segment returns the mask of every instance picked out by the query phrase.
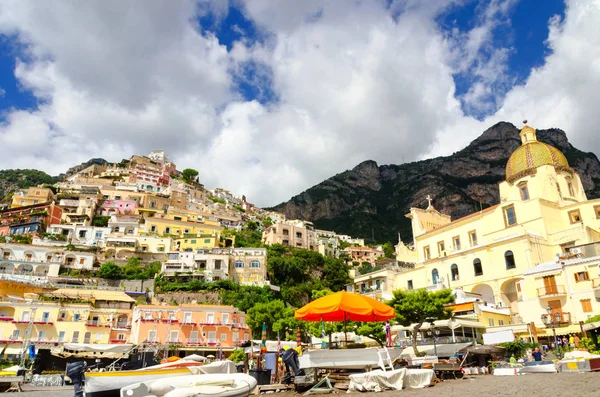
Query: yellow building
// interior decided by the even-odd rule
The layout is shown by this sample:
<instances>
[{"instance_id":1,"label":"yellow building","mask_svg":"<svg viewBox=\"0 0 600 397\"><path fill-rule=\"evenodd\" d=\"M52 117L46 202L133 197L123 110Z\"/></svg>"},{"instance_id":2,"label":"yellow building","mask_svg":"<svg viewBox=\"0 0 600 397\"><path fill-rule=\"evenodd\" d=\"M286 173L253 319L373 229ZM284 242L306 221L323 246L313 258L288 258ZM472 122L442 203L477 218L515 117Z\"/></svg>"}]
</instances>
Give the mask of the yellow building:
<instances>
[{"instance_id":1,"label":"yellow building","mask_svg":"<svg viewBox=\"0 0 600 397\"><path fill-rule=\"evenodd\" d=\"M417 257L415 269L397 275L395 285L408 289L426 288L431 289L450 288L478 294L483 302L493 307L510 309L513 324L534 322L538 328L545 329L541 317L550 305L554 312L569 314L561 325L575 324L587 318L590 312L600 312L600 303L596 300L594 287L598 282L597 260L593 260L600 240L600 199L588 200L579 177L559 150L547 144L537 141L535 130L525 125L520 134L522 144L510 157L506 166L506 180L499 184L500 204L453 221L446 215L439 213L430 202L427 209L412 208L407 216L412 222L414 252L410 258L397 258L408 262ZM555 261L555 257L571 253L588 258L588 261L565 263L560 273L537 272L538 267ZM585 275L573 276L586 268L594 268ZM574 277L589 278L577 283ZM577 303L567 303L574 296ZM535 274L546 274L540 278Z\"/></svg>"},{"instance_id":2,"label":"yellow building","mask_svg":"<svg viewBox=\"0 0 600 397\"><path fill-rule=\"evenodd\" d=\"M207 235L216 236L223 228L213 222L201 222L197 220L190 220L185 216L173 216L166 215L163 217L152 217L146 219L143 232L150 234L185 237L185 235L192 236Z\"/></svg>"},{"instance_id":3,"label":"yellow building","mask_svg":"<svg viewBox=\"0 0 600 397\"><path fill-rule=\"evenodd\" d=\"M0 342L6 346L4 356L15 356L20 354L25 343L29 341L35 344L37 349L49 348L59 343L79 343L94 344L119 343L118 340L127 341L130 335L132 307L135 302L132 298L120 291L84 290L66 288L38 294L25 294L22 298L11 294L0 302Z\"/></svg>"},{"instance_id":4,"label":"yellow building","mask_svg":"<svg viewBox=\"0 0 600 397\"><path fill-rule=\"evenodd\" d=\"M11 208L15 208L39 204L54 202L55 196L51 189L47 188L31 187L30 188L20 191L14 194L12 199Z\"/></svg>"},{"instance_id":5,"label":"yellow building","mask_svg":"<svg viewBox=\"0 0 600 397\"><path fill-rule=\"evenodd\" d=\"M178 251L190 252L199 249L206 249L215 248L219 247L219 235L203 234L198 235L200 236L188 237L181 237L174 240L175 250Z\"/></svg>"}]
</instances>

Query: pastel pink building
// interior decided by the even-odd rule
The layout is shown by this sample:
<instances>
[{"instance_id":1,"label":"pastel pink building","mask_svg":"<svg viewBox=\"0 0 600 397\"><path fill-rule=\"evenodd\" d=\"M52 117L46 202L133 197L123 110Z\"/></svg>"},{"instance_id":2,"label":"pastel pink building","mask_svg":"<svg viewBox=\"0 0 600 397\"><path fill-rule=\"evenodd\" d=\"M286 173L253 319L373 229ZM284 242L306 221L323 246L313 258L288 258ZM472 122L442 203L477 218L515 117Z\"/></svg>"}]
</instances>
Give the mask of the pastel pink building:
<instances>
[{"instance_id":1,"label":"pastel pink building","mask_svg":"<svg viewBox=\"0 0 600 397\"><path fill-rule=\"evenodd\" d=\"M131 334L131 341L135 344L163 344L173 345L175 351L214 352L222 348L224 352L230 352L251 338L252 333L246 322L247 315L232 306L188 304L183 304L176 306L150 305L141 305L136 307L133 312L133 320Z\"/></svg>"},{"instance_id":2,"label":"pastel pink building","mask_svg":"<svg viewBox=\"0 0 600 397\"><path fill-rule=\"evenodd\" d=\"M105 216L110 216L116 214L134 214L136 210L137 206L137 202L133 200L106 200L101 205L98 210L99 214Z\"/></svg>"}]
</instances>

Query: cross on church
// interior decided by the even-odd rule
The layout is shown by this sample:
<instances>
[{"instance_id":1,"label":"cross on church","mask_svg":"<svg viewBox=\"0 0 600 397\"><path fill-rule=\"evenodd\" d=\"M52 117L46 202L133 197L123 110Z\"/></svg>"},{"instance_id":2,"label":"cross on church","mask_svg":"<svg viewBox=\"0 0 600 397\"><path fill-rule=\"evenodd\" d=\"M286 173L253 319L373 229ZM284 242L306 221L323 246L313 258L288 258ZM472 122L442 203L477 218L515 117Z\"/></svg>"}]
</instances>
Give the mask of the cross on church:
<instances>
[{"instance_id":1,"label":"cross on church","mask_svg":"<svg viewBox=\"0 0 600 397\"><path fill-rule=\"evenodd\" d=\"M430 195L427 195L426 198L428 202L428 208L431 208L431 205L432 199Z\"/></svg>"}]
</instances>

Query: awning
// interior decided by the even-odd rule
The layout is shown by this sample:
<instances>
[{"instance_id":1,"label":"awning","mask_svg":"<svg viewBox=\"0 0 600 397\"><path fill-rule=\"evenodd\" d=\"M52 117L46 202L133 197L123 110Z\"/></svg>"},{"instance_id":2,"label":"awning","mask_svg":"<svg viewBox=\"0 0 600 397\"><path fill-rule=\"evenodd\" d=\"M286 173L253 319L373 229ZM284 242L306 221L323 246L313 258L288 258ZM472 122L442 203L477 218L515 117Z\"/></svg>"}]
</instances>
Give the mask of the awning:
<instances>
[{"instance_id":1,"label":"awning","mask_svg":"<svg viewBox=\"0 0 600 397\"><path fill-rule=\"evenodd\" d=\"M135 346L131 344L87 344L65 343L62 345L54 346L51 350L51 354L56 356L63 357L97 358L119 358L127 354Z\"/></svg>"},{"instance_id":2,"label":"awning","mask_svg":"<svg viewBox=\"0 0 600 397\"><path fill-rule=\"evenodd\" d=\"M547 276L554 275L558 274L562 272L562 266L560 263L552 262L547 262L538 265L532 268L525 271L523 276L534 275L537 277Z\"/></svg>"},{"instance_id":3,"label":"awning","mask_svg":"<svg viewBox=\"0 0 600 397\"><path fill-rule=\"evenodd\" d=\"M420 353L424 353L428 356L434 356L436 352L438 357L450 357L454 356L457 352L461 352L474 343L469 342L467 343L444 344L430 345L418 345L417 348ZM414 357L414 351L413 346L407 346L402 352L400 356L406 358L410 357Z\"/></svg>"},{"instance_id":4,"label":"awning","mask_svg":"<svg viewBox=\"0 0 600 397\"><path fill-rule=\"evenodd\" d=\"M561 336L571 334L577 334L581 333L581 328L579 324L571 324L570 326L564 327L556 328L556 334L557 336ZM546 333L549 335L553 335L551 331Z\"/></svg>"},{"instance_id":5,"label":"awning","mask_svg":"<svg viewBox=\"0 0 600 397\"><path fill-rule=\"evenodd\" d=\"M471 328L484 329L487 327L476 320L472 319L459 318L455 318L446 320L438 320L434 321L435 328L441 328L458 329L463 327L466 328ZM401 331L412 331L417 324L412 324L409 326L392 326L392 332ZM418 330L427 330L431 328L431 323L424 323Z\"/></svg>"},{"instance_id":6,"label":"awning","mask_svg":"<svg viewBox=\"0 0 600 397\"><path fill-rule=\"evenodd\" d=\"M600 328L600 322L593 322L591 323L587 323L583 325L583 330L586 331L590 331L595 329Z\"/></svg>"}]
</instances>

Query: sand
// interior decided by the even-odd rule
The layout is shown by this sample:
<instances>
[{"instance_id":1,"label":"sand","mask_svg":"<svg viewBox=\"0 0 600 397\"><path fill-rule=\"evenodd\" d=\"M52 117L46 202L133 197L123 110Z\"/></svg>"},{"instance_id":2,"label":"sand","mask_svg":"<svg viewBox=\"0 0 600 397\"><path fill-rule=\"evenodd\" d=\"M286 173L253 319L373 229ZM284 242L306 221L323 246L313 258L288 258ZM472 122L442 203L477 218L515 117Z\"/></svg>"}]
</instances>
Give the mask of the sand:
<instances>
[{"instance_id":1,"label":"sand","mask_svg":"<svg viewBox=\"0 0 600 397\"><path fill-rule=\"evenodd\" d=\"M355 397L371 395L373 397L397 397L403 395L414 397L451 397L528 396L541 396L550 397L557 396L580 397L588 397L597 396L600 389L600 374L592 372L586 373L540 374L531 374L520 376L513 376L497 377L490 375L469 376L462 380L449 380L424 389L407 389L400 391L389 391L378 393L348 393L340 392L335 394L341 396ZM20 393L15 395L22 397L40 397L44 396L61 397L73 397L73 390L55 390L50 393L46 391ZM288 392L272 394L274 397L298 397L302 394Z\"/></svg>"}]
</instances>

